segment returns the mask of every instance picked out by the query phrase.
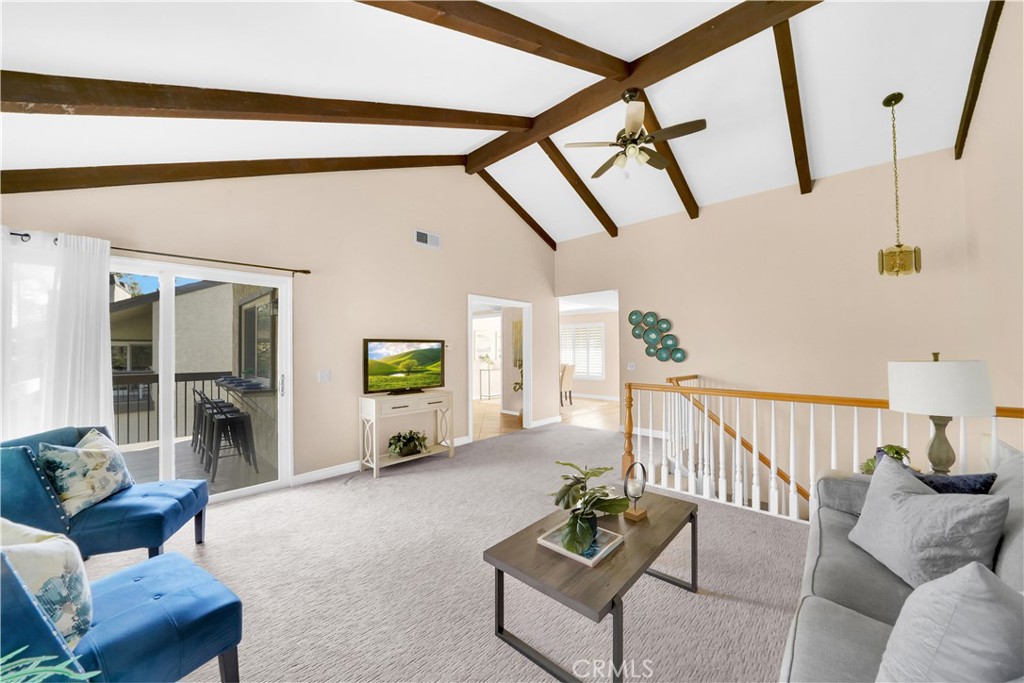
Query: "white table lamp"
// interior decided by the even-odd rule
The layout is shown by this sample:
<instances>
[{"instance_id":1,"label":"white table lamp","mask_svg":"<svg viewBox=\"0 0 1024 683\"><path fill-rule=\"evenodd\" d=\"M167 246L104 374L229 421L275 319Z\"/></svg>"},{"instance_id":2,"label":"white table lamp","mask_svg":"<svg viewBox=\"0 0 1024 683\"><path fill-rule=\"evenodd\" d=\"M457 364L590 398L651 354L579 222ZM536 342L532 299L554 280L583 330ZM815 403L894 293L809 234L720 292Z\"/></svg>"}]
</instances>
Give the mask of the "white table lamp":
<instances>
[{"instance_id":1,"label":"white table lamp","mask_svg":"<svg viewBox=\"0 0 1024 683\"><path fill-rule=\"evenodd\" d=\"M948 474L955 460L955 454L944 430L952 417L994 416L995 410L986 361L938 361L938 353L933 353L934 361L888 362L888 379L889 409L893 411L928 415L935 427L935 433L929 445L928 457L936 474Z\"/></svg>"}]
</instances>

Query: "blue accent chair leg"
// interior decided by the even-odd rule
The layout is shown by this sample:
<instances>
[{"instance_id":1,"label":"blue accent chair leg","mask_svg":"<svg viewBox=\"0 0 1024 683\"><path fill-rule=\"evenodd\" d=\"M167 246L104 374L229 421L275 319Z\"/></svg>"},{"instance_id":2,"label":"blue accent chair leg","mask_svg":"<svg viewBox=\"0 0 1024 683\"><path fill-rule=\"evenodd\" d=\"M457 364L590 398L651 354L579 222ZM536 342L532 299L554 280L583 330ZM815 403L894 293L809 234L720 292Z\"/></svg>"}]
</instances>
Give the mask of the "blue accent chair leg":
<instances>
[{"instance_id":1,"label":"blue accent chair leg","mask_svg":"<svg viewBox=\"0 0 1024 683\"><path fill-rule=\"evenodd\" d=\"M203 544L205 536L205 507L196 514L194 519L195 535L195 544Z\"/></svg>"},{"instance_id":2,"label":"blue accent chair leg","mask_svg":"<svg viewBox=\"0 0 1024 683\"><path fill-rule=\"evenodd\" d=\"M220 674L221 683L239 683L240 679L239 671L237 646L220 654L218 658Z\"/></svg>"},{"instance_id":3,"label":"blue accent chair leg","mask_svg":"<svg viewBox=\"0 0 1024 683\"><path fill-rule=\"evenodd\" d=\"M148 548L149 558L152 558L162 554L163 552L163 545L155 547Z\"/></svg>"}]
</instances>

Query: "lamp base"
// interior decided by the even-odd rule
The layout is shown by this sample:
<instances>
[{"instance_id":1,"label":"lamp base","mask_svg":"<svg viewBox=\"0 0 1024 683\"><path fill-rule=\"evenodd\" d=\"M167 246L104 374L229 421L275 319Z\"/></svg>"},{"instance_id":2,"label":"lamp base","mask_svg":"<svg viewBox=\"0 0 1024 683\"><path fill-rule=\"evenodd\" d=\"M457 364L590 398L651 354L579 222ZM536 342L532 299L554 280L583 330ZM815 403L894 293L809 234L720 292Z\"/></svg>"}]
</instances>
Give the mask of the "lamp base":
<instances>
[{"instance_id":1,"label":"lamp base","mask_svg":"<svg viewBox=\"0 0 1024 683\"><path fill-rule=\"evenodd\" d=\"M952 418L945 416L929 416L935 428L935 433L929 444L928 451L928 457L934 474L949 474L950 470L956 459L954 451L945 433L946 427Z\"/></svg>"},{"instance_id":2,"label":"lamp base","mask_svg":"<svg viewBox=\"0 0 1024 683\"><path fill-rule=\"evenodd\" d=\"M647 518L647 513L646 509L640 508L630 508L622 514L628 521L640 521Z\"/></svg>"}]
</instances>

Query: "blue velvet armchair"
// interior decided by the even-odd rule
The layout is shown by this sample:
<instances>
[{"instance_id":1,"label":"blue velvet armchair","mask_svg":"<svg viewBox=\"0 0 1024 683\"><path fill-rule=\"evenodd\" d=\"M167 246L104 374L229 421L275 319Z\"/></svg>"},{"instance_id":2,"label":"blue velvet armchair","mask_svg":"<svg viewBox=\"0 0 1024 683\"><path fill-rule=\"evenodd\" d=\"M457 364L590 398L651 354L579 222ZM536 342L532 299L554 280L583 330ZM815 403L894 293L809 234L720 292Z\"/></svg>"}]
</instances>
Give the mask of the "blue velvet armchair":
<instances>
[{"instance_id":1,"label":"blue velvet armchair","mask_svg":"<svg viewBox=\"0 0 1024 683\"><path fill-rule=\"evenodd\" d=\"M55 491L36 462L40 442L73 447L91 428L67 427L0 443L0 515L12 521L69 536L78 546L83 556L147 547L150 558L162 553L164 543L190 519L195 519L195 543L204 543L205 511L209 496L206 480L178 480L136 484L71 517L67 515ZM96 427L100 431L109 436L107 428Z\"/></svg>"},{"instance_id":2,"label":"blue velvet armchair","mask_svg":"<svg viewBox=\"0 0 1024 683\"><path fill-rule=\"evenodd\" d=\"M70 668L78 672L97 672L90 680L96 682L131 681L164 682L177 681L215 657L219 659L221 681L229 683L239 682L237 647L242 637L242 603L236 595L213 577L180 554L171 553L147 560L90 584L94 616L90 629L72 651L40 608L4 554L0 552L0 655L5 656L25 647L14 659L52 656L51 665L77 658ZM65 680L57 675L46 680Z\"/></svg>"}]
</instances>

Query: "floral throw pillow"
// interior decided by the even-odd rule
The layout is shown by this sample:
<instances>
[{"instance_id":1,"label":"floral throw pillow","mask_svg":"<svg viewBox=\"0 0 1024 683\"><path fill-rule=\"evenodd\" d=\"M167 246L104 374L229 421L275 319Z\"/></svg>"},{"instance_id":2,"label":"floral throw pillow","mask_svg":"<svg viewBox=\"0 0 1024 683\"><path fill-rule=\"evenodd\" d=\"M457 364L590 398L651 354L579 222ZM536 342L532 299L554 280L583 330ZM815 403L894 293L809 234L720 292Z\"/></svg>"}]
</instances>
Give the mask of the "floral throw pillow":
<instances>
[{"instance_id":1,"label":"floral throw pillow","mask_svg":"<svg viewBox=\"0 0 1024 683\"><path fill-rule=\"evenodd\" d=\"M101 432L93 429L82 438L75 447L60 446L43 443L39 445L39 460L41 467L56 491L69 515L73 516L116 493L134 484L123 457L115 444Z\"/></svg>"},{"instance_id":2,"label":"floral throw pillow","mask_svg":"<svg viewBox=\"0 0 1024 683\"><path fill-rule=\"evenodd\" d=\"M0 547L21 580L72 650L90 628L93 610L91 592L80 553L76 544L65 536L41 530L0 518Z\"/></svg>"}]
</instances>

